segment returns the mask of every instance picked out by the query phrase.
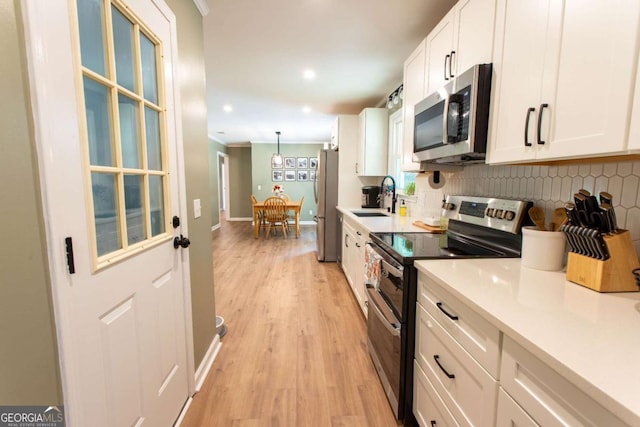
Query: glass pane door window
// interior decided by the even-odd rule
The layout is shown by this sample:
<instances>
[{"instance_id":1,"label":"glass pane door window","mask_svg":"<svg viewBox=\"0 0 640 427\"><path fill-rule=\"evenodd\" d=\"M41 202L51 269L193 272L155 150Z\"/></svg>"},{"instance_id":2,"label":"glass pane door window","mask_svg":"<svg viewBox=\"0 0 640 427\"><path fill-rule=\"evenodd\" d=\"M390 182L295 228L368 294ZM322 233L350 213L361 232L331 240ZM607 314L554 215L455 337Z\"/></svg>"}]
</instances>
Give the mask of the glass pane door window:
<instances>
[{"instance_id":1,"label":"glass pane door window","mask_svg":"<svg viewBox=\"0 0 640 427\"><path fill-rule=\"evenodd\" d=\"M162 96L162 70L159 65L163 46L140 22L130 11L116 0L76 0L84 108L83 129L87 168L87 185L92 194L89 215L93 225L94 265L97 269L170 237L170 226L167 221L167 211L169 206L168 165L166 154L164 100Z\"/></svg>"}]
</instances>

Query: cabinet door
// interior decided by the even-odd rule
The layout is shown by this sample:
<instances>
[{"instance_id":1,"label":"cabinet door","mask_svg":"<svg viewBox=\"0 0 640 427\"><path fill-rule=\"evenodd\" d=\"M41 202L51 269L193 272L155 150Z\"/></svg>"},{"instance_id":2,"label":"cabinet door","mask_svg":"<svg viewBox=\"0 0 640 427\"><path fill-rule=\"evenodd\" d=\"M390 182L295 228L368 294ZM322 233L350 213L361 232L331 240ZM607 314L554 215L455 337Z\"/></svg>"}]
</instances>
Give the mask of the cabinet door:
<instances>
[{"instance_id":1,"label":"cabinet door","mask_svg":"<svg viewBox=\"0 0 640 427\"><path fill-rule=\"evenodd\" d=\"M452 64L453 74L460 74L476 64L485 63L491 63L492 57L496 4L496 0L461 0L455 7L455 25L453 51L455 52Z\"/></svg>"},{"instance_id":2,"label":"cabinet door","mask_svg":"<svg viewBox=\"0 0 640 427\"><path fill-rule=\"evenodd\" d=\"M636 153L640 152L640 59L639 61L635 81L635 90L633 100L632 114L631 119L628 143L628 148L631 152Z\"/></svg>"},{"instance_id":3,"label":"cabinet door","mask_svg":"<svg viewBox=\"0 0 640 427\"><path fill-rule=\"evenodd\" d=\"M431 383L422 369L414 359L413 404L413 412L420 427L456 427L459 425L446 407L445 403L441 399Z\"/></svg>"},{"instance_id":4,"label":"cabinet door","mask_svg":"<svg viewBox=\"0 0 640 427\"><path fill-rule=\"evenodd\" d=\"M493 62L494 72L490 139L487 157L488 163L499 163L534 159L535 134L534 130L537 118L538 104L542 87L542 80L545 55L545 35L547 31L550 0L498 0L496 16L495 46ZM530 119L526 138L533 144L529 147L525 147L525 128L528 112ZM530 107L535 110L529 112Z\"/></svg>"},{"instance_id":5,"label":"cabinet door","mask_svg":"<svg viewBox=\"0 0 640 427\"><path fill-rule=\"evenodd\" d=\"M562 2L553 2L545 61L545 73L541 103L547 103L550 107L543 114L545 146L538 146L537 158L542 159L555 159L620 153L626 146L637 59L638 21L640 17L640 3L636 0L620 0L615 2L574 0L566 0Z\"/></svg>"},{"instance_id":6,"label":"cabinet door","mask_svg":"<svg viewBox=\"0 0 640 427\"><path fill-rule=\"evenodd\" d=\"M402 168L406 170L418 170L420 163L412 161L413 153L414 128L415 118L415 105L419 102L426 96L425 91L425 61L426 55L425 46L426 42L424 39L414 51L404 64L403 95L403 145Z\"/></svg>"},{"instance_id":7,"label":"cabinet door","mask_svg":"<svg viewBox=\"0 0 640 427\"><path fill-rule=\"evenodd\" d=\"M453 47L454 25L454 9L452 9L427 36L426 43L427 58L426 61L426 74L427 95L433 92L451 79L450 56Z\"/></svg>"},{"instance_id":8,"label":"cabinet door","mask_svg":"<svg viewBox=\"0 0 640 427\"><path fill-rule=\"evenodd\" d=\"M352 252L355 242L351 229L352 229L345 219L343 219L342 244L342 268L345 275L350 285L353 283L353 262L352 260L353 256L353 252Z\"/></svg>"},{"instance_id":9,"label":"cabinet door","mask_svg":"<svg viewBox=\"0 0 640 427\"><path fill-rule=\"evenodd\" d=\"M536 422L503 390L505 389L500 388L498 400L497 418L496 427L511 427L515 426L522 427L539 427Z\"/></svg>"},{"instance_id":10,"label":"cabinet door","mask_svg":"<svg viewBox=\"0 0 640 427\"><path fill-rule=\"evenodd\" d=\"M387 143L388 133L388 112L386 108L366 108L359 114L359 137L357 161L356 167L357 175L362 176L384 176L387 172L387 157L388 147Z\"/></svg>"},{"instance_id":11,"label":"cabinet door","mask_svg":"<svg viewBox=\"0 0 640 427\"><path fill-rule=\"evenodd\" d=\"M354 252L354 284L353 288L361 308L366 318L367 312L367 299L364 278L365 252L365 244L361 238L356 238Z\"/></svg>"}]
</instances>

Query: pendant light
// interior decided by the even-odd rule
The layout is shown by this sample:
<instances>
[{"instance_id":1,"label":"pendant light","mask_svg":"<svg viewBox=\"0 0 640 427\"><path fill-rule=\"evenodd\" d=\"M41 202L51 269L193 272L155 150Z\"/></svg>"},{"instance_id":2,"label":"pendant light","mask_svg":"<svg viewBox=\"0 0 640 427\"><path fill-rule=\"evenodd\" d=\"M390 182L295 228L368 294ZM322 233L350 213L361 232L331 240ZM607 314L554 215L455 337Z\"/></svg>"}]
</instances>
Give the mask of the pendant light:
<instances>
[{"instance_id":1,"label":"pendant light","mask_svg":"<svg viewBox=\"0 0 640 427\"><path fill-rule=\"evenodd\" d=\"M283 157L280 153L279 145L280 143L280 136L281 132L280 131L276 131L277 139L277 153L274 153L271 159L272 167L282 167L283 163Z\"/></svg>"}]
</instances>

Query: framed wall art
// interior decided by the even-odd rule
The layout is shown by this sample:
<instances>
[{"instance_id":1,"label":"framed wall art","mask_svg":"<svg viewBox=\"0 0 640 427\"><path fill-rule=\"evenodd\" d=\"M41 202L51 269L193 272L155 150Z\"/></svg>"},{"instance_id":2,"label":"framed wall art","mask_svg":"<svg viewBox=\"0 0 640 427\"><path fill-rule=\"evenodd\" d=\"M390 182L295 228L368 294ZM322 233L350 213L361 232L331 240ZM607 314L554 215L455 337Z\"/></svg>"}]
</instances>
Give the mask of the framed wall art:
<instances>
[{"instance_id":1,"label":"framed wall art","mask_svg":"<svg viewBox=\"0 0 640 427\"><path fill-rule=\"evenodd\" d=\"M296 179L296 171L294 170L285 170L284 173L284 180L287 181L295 181Z\"/></svg>"},{"instance_id":2,"label":"framed wall art","mask_svg":"<svg viewBox=\"0 0 640 427\"><path fill-rule=\"evenodd\" d=\"M318 165L318 158L314 157L310 157L309 160L309 169L316 170Z\"/></svg>"},{"instance_id":3,"label":"framed wall art","mask_svg":"<svg viewBox=\"0 0 640 427\"><path fill-rule=\"evenodd\" d=\"M284 160L284 165L285 169L295 169L296 167L296 158L294 157L285 157Z\"/></svg>"},{"instance_id":4,"label":"framed wall art","mask_svg":"<svg viewBox=\"0 0 640 427\"><path fill-rule=\"evenodd\" d=\"M281 170L272 170L272 182L279 182L283 181L283 171Z\"/></svg>"},{"instance_id":5,"label":"framed wall art","mask_svg":"<svg viewBox=\"0 0 640 427\"><path fill-rule=\"evenodd\" d=\"M297 173L297 181L308 181L308 171L306 170L298 170Z\"/></svg>"},{"instance_id":6,"label":"framed wall art","mask_svg":"<svg viewBox=\"0 0 640 427\"><path fill-rule=\"evenodd\" d=\"M297 168L300 169L308 169L308 158L306 157L297 157Z\"/></svg>"}]
</instances>

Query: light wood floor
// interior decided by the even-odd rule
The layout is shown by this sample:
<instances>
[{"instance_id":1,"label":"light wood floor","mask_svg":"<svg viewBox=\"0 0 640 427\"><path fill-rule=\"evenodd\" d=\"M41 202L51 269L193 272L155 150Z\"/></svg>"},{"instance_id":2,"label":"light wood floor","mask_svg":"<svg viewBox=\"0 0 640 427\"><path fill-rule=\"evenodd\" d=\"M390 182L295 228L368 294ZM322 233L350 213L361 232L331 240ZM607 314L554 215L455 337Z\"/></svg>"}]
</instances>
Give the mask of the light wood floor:
<instances>
[{"instance_id":1,"label":"light wood floor","mask_svg":"<svg viewBox=\"0 0 640 427\"><path fill-rule=\"evenodd\" d=\"M315 226L301 226L301 238L273 236L268 240L253 238L251 225L246 222L223 222L222 227L213 232L214 273L217 313L225 318L228 332L222 339L222 348L200 392L195 398L181 426L282 426L286 427L309 426L396 426L395 420L366 349L366 323L337 263L320 263L315 260Z\"/></svg>"}]
</instances>

